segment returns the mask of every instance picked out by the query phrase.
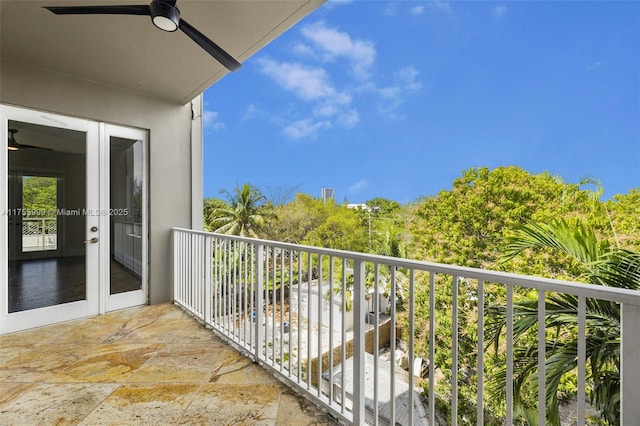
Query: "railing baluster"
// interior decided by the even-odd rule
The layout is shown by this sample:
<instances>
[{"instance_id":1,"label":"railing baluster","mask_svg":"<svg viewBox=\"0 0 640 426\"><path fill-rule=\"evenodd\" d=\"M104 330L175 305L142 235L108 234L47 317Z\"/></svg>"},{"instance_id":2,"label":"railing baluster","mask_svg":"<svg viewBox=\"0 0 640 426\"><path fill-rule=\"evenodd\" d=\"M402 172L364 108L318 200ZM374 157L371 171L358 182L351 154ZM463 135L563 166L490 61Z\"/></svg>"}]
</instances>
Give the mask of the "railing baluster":
<instances>
[{"instance_id":1,"label":"railing baluster","mask_svg":"<svg viewBox=\"0 0 640 426\"><path fill-rule=\"evenodd\" d=\"M395 402L395 363L396 341L396 296L397 292L396 283L396 269L394 266L390 266L391 270L390 297L390 358L390 390L389 394L390 398L390 411L389 422L392 426L396 424L395 409L396 409Z\"/></svg>"},{"instance_id":2,"label":"railing baluster","mask_svg":"<svg viewBox=\"0 0 640 426\"><path fill-rule=\"evenodd\" d=\"M334 330L334 286L333 288L334 280L334 256L329 256L329 363L328 367L329 381L329 386L328 393L330 406L333 402L333 380L334 370L333 366L334 362L333 354L334 344L333 336Z\"/></svg>"},{"instance_id":3,"label":"railing baluster","mask_svg":"<svg viewBox=\"0 0 640 426\"><path fill-rule=\"evenodd\" d=\"M341 405L340 412L344 414L346 406L345 371L344 367L346 362L346 327L347 305L347 264L347 259L343 257L342 260L342 271L341 294L341 310L342 314L341 323L341 362L340 387L341 391L340 402Z\"/></svg>"},{"instance_id":4,"label":"railing baluster","mask_svg":"<svg viewBox=\"0 0 640 426\"><path fill-rule=\"evenodd\" d=\"M312 340L312 325L311 316L312 299L311 295L312 273L312 253L308 251L308 270L307 293L307 343L306 347L307 361L307 390L311 389L311 383L312 369L311 360L312 354L310 345Z\"/></svg>"},{"instance_id":5,"label":"railing baluster","mask_svg":"<svg viewBox=\"0 0 640 426\"><path fill-rule=\"evenodd\" d=\"M374 383L373 388L374 392L373 401L374 406L373 411L373 425L378 426L379 409L378 405L379 395L379 322L379 264L375 262L374 271L374 285L373 294L374 326L374 369L373 373Z\"/></svg>"},{"instance_id":6,"label":"railing baluster","mask_svg":"<svg viewBox=\"0 0 640 426\"><path fill-rule=\"evenodd\" d=\"M354 424L362 426L365 422L365 312L366 303L365 296L366 292L365 281L365 261L354 259L354 286L353 290L354 296L353 302L354 322L353 368L354 372L353 383L353 399L352 406Z\"/></svg>"},{"instance_id":7,"label":"railing baluster","mask_svg":"<svg viewBox=\"0 0 640 426\"><path fill-rule=\"evenodd\" d=\"M303 260L303 252L299 250L298 255L298 275L297 298L297 326L296 330L297 338L297 383L300 383L302 379L302 345L301 341L302 307L302 294L301 290L302 284L303 270L302 266Z\"/></svg>"},{"instance_id":8,"label":"railing baluster","mask_svg":"<svg viewBox=\"0 0 640 426\"><path fill-rule=\"evenodd\" d=\"M284 250L280 250L280 291L279 289L280 296L280 352L279 356L280 360L280 370L282 373L284 362L284 306L285 308L284 299L284 292L285 288L284 275Z\"/></svg>"},{"instance_id":9,"label":"railing baluster","mask_svg":"<svg viewBox=\"0 0 640 426\"><path fill-rule=\"evenodd\" d=\"M289 308L288 313L289 335L289 342L288 349L289 353L288 360L288 376L291 377L292 373L292 356L291 339L293 327L292 320L292 312L293 308L292 299L293 275L293 252L289 248L288 253L288 261L289 259L288 268L289 274L288 286Z\"/></svg>"},{"instance_id":10,"label":"railing baluster","mask_svg":"<svg viewBox=\"0 0 640 426\"><path fill-rule=\"evenodd\" d=\"M478 349L477 362L477 421L477 425L480 426L484 424L484 400L483 396L484 392L484 280L478 280L477 293L478 330L477 334L478 338L477 351Z\"/></svg>"},{"instance_id":11,"label":"railing baluster","mask_svg":"<svg viewBox=\"0 0 640 426\"><path fill-rule=\"evenodd\" d=\"M621 425L635 424L640 418L640 370L638 367L640 363L640 305L627 303L621 305L621 369L620 373L621 381L621 399L620 403L621 413Z\"/></svg>"},{"instance_id":12,"label":"railing baluster","mask_svg":"<svg viewBox=\"0 0 640 426\"><path fill-rule=\"evenodd\" d=\"M196 309L197 315L200 319L204 319L204 302L202 294L204 291L204 266L203 243L202 245L203 236L197 235L194 240L195 246L195 251L194 262L197 267L195 271L194 282L196 285Z\"/></svg>"},{"instance_id":13,"label":"railing baluster","mask_svg":"<svg viewBox=\"0 0 640 426\"><path fill-rule=\"evenodd\" d=\"M430 308L429 321L429 398L429 416L430 422L434 422L435 416L435 356L435 330L436 324L435 311L435 279L436 275L435 272L429 272L429 304ZM411 286L413 286L413 281L411 281Z\"/></svg>"},{"instance_id":14,"label":"railing baluster","mask_svg":"<svg viewBox=\"0 0 640 426\"><path fill-rule=\"evenodd\" d=\"M457 426L458 420L458 297L459 277L454 275L452 278L452 373L451 377L452 383L452 425Z\"/></svg>"},{"instance_id":15,"label":"railing baluster","mask_svg":"<svg viewBox=\"0 0 640 426\"><path fill-rule=\"evenodd\" d=\"M322 340L323 328L322 322L323 308L322 301L323 303L322 286L322 263L323 257L320 253L318 256L318 284L317 288L318 294L317 298L318 300L318 316L317 349L317 357L318 361L317 370L318 377L317 378L317 395L320 396L321 392L322 368Z\"/></svg>"},{"instance_id":16,"label":"railing baluster","mask_svg":"<svg viewBox=\"0 0 640 426\"><path fill-rule=\"evenodd\" d=\"M249 316L248 320L249 324L250 344L255 351L257 347L254 321L256 321L254 315L257 310L257 295L259 290L257 288L257 261L256 257L257 247L252 244L249 251L251 260L250 263L250 277L249 277L251 289L251 296L250 301Z\"/></svg>"},{"instance_id":17,"label":"railing baluster","mask_svg":"<svg viewBox=\"0 0 640 426\"><path fill-rule=\"evenodd\" d=\"M262 321L263 317L262 313L264 290L264 284L263 280L264 274L264 245L260 244L257 246L256 261L256 285L257 289L256 294L256 304L255 311L256 315L255 320L255 334L256 338L255 355L255 359L259 360L263 359L262 350L264 344L263 337Z\"/></svg>"},{"instance_id":18,"label":"railing baluster","mask_svg":"<svg viewBox=\"0 0 640 426\"><path fill-rule=\"evenodd\" d=\"M246 346L248 342L247 337L247 307L249 302L248 298L249 294L248 287L249 287L248 278L248 269L249 265L248 256L248 244L244 242L243 247L243 290L244 296L242 305L243 341L244 345Z\"/></svg>"},{"instance_id":19,"label":"railing baluster","mask_svg":"<svg viewBox=\"0 0 640 426\"><path fill-rule=\"evenodd\" d=\"M212 326L212 287L211 264L212 258L211 251L212 239L210 236L206 236L204 242L205 246L204 247L204 295L205 300L204 311L204 322L208 325Z\"/></svg>"},{"instance_id":20,"label":"railing baluster","mask_svg":"<svg viewBox=\"0 0 640 426\"><path fill-rule=\"evenodd\" d=\"M541 425L546 423L546 339L546 315L545 290L538 290L538 423Z\"/></svg>"},{"instance_id":21,"label":"railing baluster","mask_svg":"<svg viewBox=\"0 0 640 426\"><path fill-rule=\"evenodd\" d=\"M182 235L182 233L174 230L172 233L173 267L172 269L173 277L173 296L174 300L180 300L180 295L178 290L180 285L179 274L181 266L179 262L179 254L181 254L181 250L179 250L179 246L178 242Z\"/></svg>"},{"instance_id":22,"label":"railing baluster","mask_svg":"<svg viewBox=\"0 0 640 426\"><path fill-rule=\"evenodd\" d=\"M276 303L277 299L276 298L277 294L276 290L277 286L277 253L275 247L270 247L272 258L271 264L272 272L271 270L272 282L271 286L272 300L272 307L271 340L271 361L272 365L275 365L276 359Z\"/></svg>"},{"instance_id":23,"label":"railing baluster","mask_svg":"<svg viewBox=\"0 0 640 426\"><path fill-rule=\"evenodd\" d=\"M586 363L586 298L583 296L578 296L578 342L577 346L578 356L577 363L578 377L577 400L577 424L581 425L585 424L586 407L585 404L586 382L586 373L585 369Z\"/></svg>"},{"instance_id":24,"label":"railing baluster","mask_svg":"<svg viewBox=\"0 0 640 426\"><path fill-rule=\"evenodd\" d=\"M410 310L409 317L409 383L408 402L409 426L413 425L415 421L414 416L414 393L415 383L413 371L413 367L415 360L415 283L415 277L414 270L410 269L410 281L411 285L409 293L409 306Z\"/></svg>"},{"instance_id":25,"label":"railing baluster","mask_svg":"<svg viewBox=\"0 0 640 426\"><path fill-rule=\"evenodd\" d=\"M506 400L506 425L511 426L513 423L513 351L514 347L513 342L513 287L511 284L507 284L507 288L506 327L506 378L505 382Z\"/></svg>"},{"instance_id":26,"label":"railing baluster","mask_svg":"<svg viewBox=\"0 0 640 426\"><path fill-rule=\"evenodd\" d=\"M232 334L234 338L237 338L238 332L237 328L237 324L238 290L239 271L238 256L238 249L237 247L239 243L238 241L234 241L232 247L232 256L233 272L232 276L233 282L233 291L231 299L231 311L232 313L231 318Z\"/></svg>"}]
</instances>

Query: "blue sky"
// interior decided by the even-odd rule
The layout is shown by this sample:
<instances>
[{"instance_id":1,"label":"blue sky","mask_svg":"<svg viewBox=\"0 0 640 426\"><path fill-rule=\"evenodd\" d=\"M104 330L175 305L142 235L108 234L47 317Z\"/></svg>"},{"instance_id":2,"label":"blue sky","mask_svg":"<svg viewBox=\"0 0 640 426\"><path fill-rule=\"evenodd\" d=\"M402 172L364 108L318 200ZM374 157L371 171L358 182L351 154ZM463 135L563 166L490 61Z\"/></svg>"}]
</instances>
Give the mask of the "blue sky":
<instances>
[{"instance_id":1,"label":"blue sky","mask_svg":"<svg viewBox=\"0 0 640 426\"><path fill-rule=\"evenodd\" d=\"M575 184L583 177L598 178L605 187L605 198L640 186L640 1L480 2L343 1L327 3L244 63L240 71L228 75L205 92L205 184L205 197L220 197L220 192L249 181L267 194L280 195L289 188L319 197L322 187L334 187L336 200L360 203L378 196L404 203L451 188L452 181L469 167L516 165L536 174L545 170Z\"/></svg>"}]
</instances>

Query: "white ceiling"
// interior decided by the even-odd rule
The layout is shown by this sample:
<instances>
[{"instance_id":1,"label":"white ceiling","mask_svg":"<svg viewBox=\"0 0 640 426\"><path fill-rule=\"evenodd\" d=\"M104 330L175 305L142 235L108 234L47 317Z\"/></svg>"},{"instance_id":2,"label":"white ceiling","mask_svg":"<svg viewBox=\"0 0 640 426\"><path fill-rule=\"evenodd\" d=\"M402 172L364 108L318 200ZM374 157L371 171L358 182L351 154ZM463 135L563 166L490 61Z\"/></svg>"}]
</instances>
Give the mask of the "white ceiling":
<instances>
[{"instance_id":1,"label":"white ceiling","mask_svg":"<svg viewBox=\"0 0 640 426\"><path fill-rule=\"evenodd\" d=\"M227 73L226 69L180 31L167 33L155 28L148 17L112 15L55 15L41 6L51 6L122 4L147 4L147 1L89 0L82 1L52 0L0 0L0 56L9 59L107 85L182 104L187 103ZM223 48L242 63L258 50L320 5L325 0L178 0L181 17Z\"/></svg>"}]
</instances>

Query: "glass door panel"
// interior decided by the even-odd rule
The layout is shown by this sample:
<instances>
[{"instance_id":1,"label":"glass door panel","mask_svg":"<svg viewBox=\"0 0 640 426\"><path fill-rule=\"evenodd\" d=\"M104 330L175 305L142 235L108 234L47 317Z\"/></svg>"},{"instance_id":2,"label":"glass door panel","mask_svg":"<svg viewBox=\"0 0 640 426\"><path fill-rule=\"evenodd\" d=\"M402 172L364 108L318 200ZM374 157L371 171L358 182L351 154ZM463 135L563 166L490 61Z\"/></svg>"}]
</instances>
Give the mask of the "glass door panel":
<instances>
[{"instance_id":1,"label":"glass door panel","mask_svg":"<svg viewBox=\"0 0 640 426\"><path fill-rule=\"evenodd\" d=\"M109 245L110 261L109 265L107 311L133 305L146 303L146 199L145 154L146 133L141 131L113 126L106 126L109 142L109 229L110 241Z\"/></svg>"},{"instance_id":2,"label":"glass door panel","mask_svg":"<svg viewBox=\"0 0 640 426\"><path fill-rule=\"evenodd\" d=\"M52 306L86 299L86 256L84 242L85 217L79 213L86 208L86 179L68 179L64 197L59 197L63 189L58 187L58 178L46 175L54 173L64 175L83 173L86 167L86 132L61 129L24 122L9 120L10 139L19 140L19 149L9 151L8 160L9 170L22 171L28 170L34 173L12 173L9 199L16 203L9 206L15 238L10 239L9 252L13 254L8 270L8 309L10 313ZM59 228L67 234L58 239L58 222L65 224ZM66 212L78 212L77 215L57 215Z\"/></svg>"},{"instance_id":3,"label":"glass door panel","mask_svg":"<svg viewBox=\"0 0 640 426\"><path fill-rule=\"evenodd\" d=\"M6 168L3 184L9 190L3 206L7 214L5 231L7 236L1 252L6 253L6 264L0 269L6 278L0 301L0 331L7 332L98 314L98 288L99 248L91 239L99 240L98 219L90 213L98 209L98 126L87 121L4 106L0 106L0 128L6 135Z\"/></svg>"}]
</instances>

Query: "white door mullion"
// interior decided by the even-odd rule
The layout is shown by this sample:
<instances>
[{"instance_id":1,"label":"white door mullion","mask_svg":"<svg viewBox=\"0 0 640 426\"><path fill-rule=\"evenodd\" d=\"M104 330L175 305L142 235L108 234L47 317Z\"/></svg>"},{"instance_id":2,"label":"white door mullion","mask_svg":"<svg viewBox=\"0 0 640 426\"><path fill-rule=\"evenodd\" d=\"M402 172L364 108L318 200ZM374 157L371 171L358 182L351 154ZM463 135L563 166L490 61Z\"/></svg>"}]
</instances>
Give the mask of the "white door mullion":
<instances>
[{"instance_id":1,"label":"white door mullion","mask_svg":"<svg viewBox=\"0 0 640 426\"><path fill-rule=\"evenodd\" d=\"M99 227L100 239L99 246L100 250L99 267L99 310L100 314L104 314L107 310L107 299L109 295L110 288L110 219L108 214L110 206L109 193L110 195L109 181L110 177L109 156L109 138L106 123L99 123L99 145L100 157L98 173L99 179L99 208L101 213L99 217Z\"/></svg>"}]
</instances>

